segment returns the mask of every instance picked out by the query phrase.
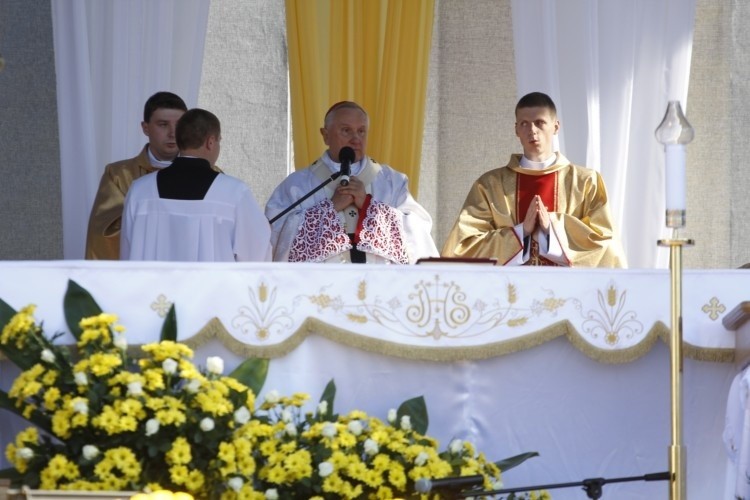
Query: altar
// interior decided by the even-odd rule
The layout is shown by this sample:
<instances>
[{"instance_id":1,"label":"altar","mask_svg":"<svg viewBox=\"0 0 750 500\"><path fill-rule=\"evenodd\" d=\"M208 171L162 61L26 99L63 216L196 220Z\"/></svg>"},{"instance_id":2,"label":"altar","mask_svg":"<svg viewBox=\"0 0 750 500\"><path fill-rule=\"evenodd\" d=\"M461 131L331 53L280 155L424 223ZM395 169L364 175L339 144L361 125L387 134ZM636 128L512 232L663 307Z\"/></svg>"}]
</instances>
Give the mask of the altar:
<instances>
[{"instance_id":1,"label":"altar","mask_svg":"<svg viewBox=\"0 0 750 500\"><path fill-rule=\"evenodd\" d=\"M0 262L0 298L16 309L32 303L47 332L66 331L62 300L70 279L90 292L104 311L117 314L131 345L156 341L169 306L175 305L179 338L195 348L198 365L210 355L222 355L229 370L247 357L271 358L269 372L263 391L308 392L315 403L329 380L336 382L335 412L361 409L381 418L405 400L424 395L429 413L429 434L439 439L443 448L452 437L470 440L493 461L531 450L541 454L502 476L506 487L579 481L597 477L628 477L666 471L670 437L669 372L669 270L519 269L467 264L432 264L406 267L260 263L234 264L150 263L58 261L54 262ZM742 270L686 270L683 283L684 365L684 425L688 494L694 498L724 498L728 463L722 436L729 389L738 371L735 361L736 333L725 328L721 319L747 298L750 272ZM604 498L652 499L668 498L667 482L627 482L604 486ZM552 490L554 499L585 499L579 488ZM11 384L14 371L6 361L0 364L3 389ZM8 443L19 422L0 426L0 442ZM58 341L74 342L69 333ZM10 423L13 419L5 412L0 417Z\"/></svg>"}]
</instances>

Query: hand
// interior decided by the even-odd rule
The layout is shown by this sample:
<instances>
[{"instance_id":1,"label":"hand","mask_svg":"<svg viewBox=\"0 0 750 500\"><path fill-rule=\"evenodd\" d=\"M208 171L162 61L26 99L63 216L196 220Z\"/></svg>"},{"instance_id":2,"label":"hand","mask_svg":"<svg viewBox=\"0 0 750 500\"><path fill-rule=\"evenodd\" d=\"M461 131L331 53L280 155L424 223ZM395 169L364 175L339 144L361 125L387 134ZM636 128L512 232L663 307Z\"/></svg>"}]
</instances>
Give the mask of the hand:
<instances>
[{"instance_id":1,"label":"hand","mask_svg":"<svg viewBox=\"0 0 750 500\"><path fill-rule=\"evenodd\" d=\"M539 195L535 195L528 208L523 223L524 236L527 236L533 233L537 225L538 224L547 235L549 233L550 219L549 212L548 212Z\"/></svg>"},{"instance_id":2,"label":"hand","mask_svg":"<svg viewBox=\"0 0 750 500\"><path fill-rule=\"evenodd\" d=\"M340 186L336 188L336 191L332 200L337 211L342 209L352 203L359 209L361 209L365 202L367 194L363 182L359 180L356 176L351 176L348 186ZM339 195L349 200L348 203L340 208L337 208L336 199Z\"/></svg>"},{"instance_id":3,"label":"hand","mask_svg":"<svg viewBox=\"0 0 750 500\"><path fill-rule=\"evenodd\" d=\"M549 234L550 220L549 212L547 210L540 197L538 195L534 198L537 200L537 220L545 234Z\"/></svg>"},{"instance_id":4,"label":"hand","mask_svg":"<svg viewBox=\"0 0 750 500\"><path fill-rule=\"evenodd\" d=\"M523 229L524 237L531 235L533 233L537 223L538 215L537 204L537 200L538 196L535 196L532 200L527 210L523 223Z\"/></svg>"},{"instance_id":5,"label":"hand","mask_svg":"<svg viewBox=\"0 0 750 500\"><path fill-rule=\"evenodd\" d=\"M338 212L353 204L354 200L352 195L340 192L341 187L338 187L335 192L331 199L333 203L335 212Z\"/></svg>"}]
</instances>

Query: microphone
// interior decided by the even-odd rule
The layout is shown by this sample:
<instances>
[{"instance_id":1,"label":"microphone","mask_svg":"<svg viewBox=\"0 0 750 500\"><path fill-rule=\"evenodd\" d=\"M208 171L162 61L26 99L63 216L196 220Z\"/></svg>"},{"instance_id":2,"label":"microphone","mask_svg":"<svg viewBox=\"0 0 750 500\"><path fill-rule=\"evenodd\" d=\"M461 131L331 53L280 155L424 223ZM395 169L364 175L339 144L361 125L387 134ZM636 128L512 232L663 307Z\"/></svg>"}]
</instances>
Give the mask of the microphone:
<instances>
[{"instance_id":1,"label":"microphone","mask_svg":"<svg viewBox=\"0 0 750 500\"><path fill-rule=\"evenodd\" d=\"M348 186L351 172L351 165L355 160L355 154L352 148L347 146L342 148L339 152L339 159L341 164L339 176L341 186Z\"/></svg>"},{"instance_id":2,"label":"microphone","mask_svg":"<svg viewBox=\"0 0 750 500\"><path fill-rule=\"evenodd\" d=\"M428 493L441 490L460 490L482 485L485 478L481 475L473 475L469 476L451 477L439 479L422 478L415 481L415 491L419 493Z\"/></svg>"}]
</instances>

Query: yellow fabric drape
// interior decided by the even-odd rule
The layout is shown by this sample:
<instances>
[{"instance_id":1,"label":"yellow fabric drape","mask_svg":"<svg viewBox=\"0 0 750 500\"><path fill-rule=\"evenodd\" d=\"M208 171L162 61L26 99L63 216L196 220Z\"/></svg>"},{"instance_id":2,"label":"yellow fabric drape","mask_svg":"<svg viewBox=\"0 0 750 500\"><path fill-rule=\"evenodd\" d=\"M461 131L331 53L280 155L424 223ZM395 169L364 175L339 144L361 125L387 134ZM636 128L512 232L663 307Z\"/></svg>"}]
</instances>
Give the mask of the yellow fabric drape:
<instances>
[{"instance_id":1,"label":"yellow fabric drape","mask_svg":"<svg viewBox=\"0 0 750 500\"><path fill-rule=\"evenodd\" d=\"M295 164L299 167L307 166L320 155L324 147L319 131L326 111L331 104L343 100L356 101L366 109L370 117L370 130L367 149L368 155L409 175L411 192L416 196L421 153L428 72L435 0L286 0L287 34Z\"/></svg>"}]
</instances>

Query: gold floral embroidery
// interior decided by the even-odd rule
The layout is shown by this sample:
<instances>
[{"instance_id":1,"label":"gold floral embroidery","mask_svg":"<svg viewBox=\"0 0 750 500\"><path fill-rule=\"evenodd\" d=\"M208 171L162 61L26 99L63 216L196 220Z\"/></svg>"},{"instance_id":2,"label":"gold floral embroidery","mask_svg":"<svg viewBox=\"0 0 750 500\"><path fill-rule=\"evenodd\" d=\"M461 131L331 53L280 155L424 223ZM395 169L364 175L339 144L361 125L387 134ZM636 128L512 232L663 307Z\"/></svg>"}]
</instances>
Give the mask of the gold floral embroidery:
<instances>
[{"instance_id":1,"label":"gold floral embroidery","mask_svg":"<svg viewBox=\"0 0 750 500\"><path fill-rule=\"evenodd\" d=\"M604 293L601 289L597 291L597 298L599 309L590 309L584 313L580 301L575 301L584 319L582 326L583 332L595 339L601 336L608 345L613 346L617 345L623 337L630 338L643 332L643 325L637 318L637 313L632 310L625 311L627 295L626 291L619 293L614 284L612 282Z\"/></svg>"},{"instance_id":2,"label":"gold floral embroidery","mask_svg":"<svg viewBox=\"0 0 750 500\"><path fill-rule=\"evenodd\" d=\"M270 291L266 283L260 282L257 293L252 288L248 288L250 301L248 306L241 306L238 314L232 321L232 327L240 329L243 334L247 335L254 334L257 339L263 341L269 339L272 334L287 330L293 326L292 314L294 307L290 310L286 307L276 305L277 297L277 290L274 286Z\"/></svg>"}]
</instances>

